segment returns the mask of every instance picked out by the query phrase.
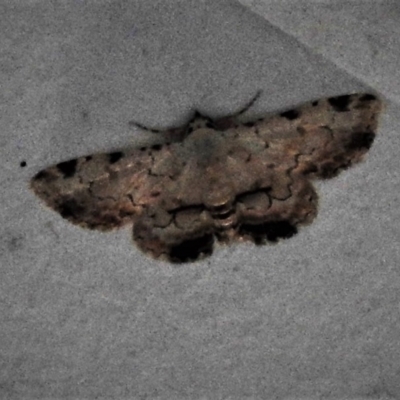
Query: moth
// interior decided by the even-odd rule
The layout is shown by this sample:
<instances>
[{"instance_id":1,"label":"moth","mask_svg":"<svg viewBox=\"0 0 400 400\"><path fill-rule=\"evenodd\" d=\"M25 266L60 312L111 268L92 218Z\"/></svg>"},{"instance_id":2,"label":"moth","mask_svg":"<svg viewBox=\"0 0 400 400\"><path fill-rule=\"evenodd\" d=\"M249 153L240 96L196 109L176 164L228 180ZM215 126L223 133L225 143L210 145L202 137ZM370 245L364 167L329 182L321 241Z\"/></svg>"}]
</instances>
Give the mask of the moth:
<instances>
[{"instance_id":1,"label":"moth","mask_svg":"<svg viewBox=\"0 0 400 400\"><path fill-rule=\"evenodd\" d=\"M297 108L251 122L242 123L237 116L214 120L197 113L185 127L164 131L164 135L178 138L175 141L151 146L85 156L60 163L40 171L31 179L31 188L47 205L69 221L82 227L106 231L133 223L133 239L141 250L156 258L177 262L188 262L211 255L215 242L232 243L239 241L251 241L257 244L263 244L294 236L299 226L311 223L317 214L318 196L311 182L318 178L324 179L334 177L341 171L360 161L373 142L382 105L381 101L373 94L362 93L327 98L307 103Z\"/></svg>"}]
</instances>

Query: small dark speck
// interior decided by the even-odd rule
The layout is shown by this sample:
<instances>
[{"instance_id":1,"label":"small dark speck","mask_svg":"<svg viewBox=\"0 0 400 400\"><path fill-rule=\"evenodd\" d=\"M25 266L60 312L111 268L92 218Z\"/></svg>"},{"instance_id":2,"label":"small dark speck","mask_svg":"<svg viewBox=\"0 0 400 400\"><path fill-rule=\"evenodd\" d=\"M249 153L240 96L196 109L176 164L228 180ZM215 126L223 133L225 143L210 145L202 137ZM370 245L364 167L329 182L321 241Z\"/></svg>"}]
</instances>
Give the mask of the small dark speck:
<instances>
[{"instance_id":1,"label":"small dark speck","mask_svg":"<svg viewBox=\"0 0 400 400\"><path fill-rule=\"evenodd\" d=\"M60 163L56 165L59 171L63 173L64 177L65 178L69 178L75 175L77 164L77 160L75 159L72 160Z\"/></svg>"},{"instance_id":2,"label":"small dark speck","mask_svg":"<svg viewBox=\"0 0 400 400\"><path fill-rule=\"evenodd\" d=\"M342 112L349 111L348 107L349 105L351 96L349 95L344 95L342 96L332 97L328 99L329 104L338 112Z\"/></svg>"},{"instance_id":3,"label":"small dark speck","mask_svg":"<svg viewBox=\"0 0 400 400\"><path fill-rule=\"evenodd\" d=\"M360 99L360 101L371 101L376 100L376 96L371 94L364 94Z\"/></svg>"},{"instance_id":4,"label":"small dark speck","mask_svg":"<svg viewBox=\"0 0 400 400\"><path fill-rule=\"evenodd\" d=\"M87 161L91 161L93 157L91 156L86 156L85 159Z\"/></svg>"},{"instance_id":5,"label":"small dark speck","mask_svg":"<svg viewBox=\"0 0 400 400\"><path fill-rule=\"evenodd\" d=\"M154 144L156 145L152 145L151 148L153 150L157 151L161 149L163 147L159 144Z\"/></svg>"},{"instance_id":6,"label":"small dark speck","mask_svg":"<svg viewBox=\"0 0 400 400\"><path fill-rule=\"evenodd\" d=\"M214 128L214 124L212 122L208 121L207 121L205 125L206 127L211 129Z\"/></svg>"},{"instance_id":7,"label":"small dark speck","mask_svg":"<svg viewBox=\"0 0 400 400\"><path fill-rule=\"evenodd\" d=\"M294 110L291 110L281 113L280 116L285 118L289 120L294 120L298 118L300 114L299 111L292 109Z\"/></svg>"},{"instance_id":8,"label":"small dark speck","mask_svg":"<svg viewBox=\"0 0 400 400\"><path fill-rule=\"evenodd\" d=\"M118 152L114 152L109 154L109 161L111 164L115 163L121 159L124 155L124 153L119 151Z\"/></svg>"},{"instance_id":9,"label":"small dark speck","mask_svg":"<svg viewBox=\"0 0 400 400\"><path fill-rule=\"evenodd\" d=\"M140 151L142 151L142 152L147 150L147 148L146 147L142 147L141 146Z\"/></svg>"},{"instance_id":10,"label":"small dark speck","mask_svg":"<svg viewBox=\"0 0 400 400\"><path fill-rule=\"evenodd\" d=\"M310 104L314 107L316 106L320 103L318 101L314 101Z\"/></svg>"},{"instance_id":11,"label":"small dark speck","mask_svg":"<svg viewBox=\"0 0 400 400\"><path fill-rule=\"evenodd\" d=\"M21 161L20 163L20 167L22 167L22 168L27 166L27 165L26 161Z\"/></svg>"}]
</instances>

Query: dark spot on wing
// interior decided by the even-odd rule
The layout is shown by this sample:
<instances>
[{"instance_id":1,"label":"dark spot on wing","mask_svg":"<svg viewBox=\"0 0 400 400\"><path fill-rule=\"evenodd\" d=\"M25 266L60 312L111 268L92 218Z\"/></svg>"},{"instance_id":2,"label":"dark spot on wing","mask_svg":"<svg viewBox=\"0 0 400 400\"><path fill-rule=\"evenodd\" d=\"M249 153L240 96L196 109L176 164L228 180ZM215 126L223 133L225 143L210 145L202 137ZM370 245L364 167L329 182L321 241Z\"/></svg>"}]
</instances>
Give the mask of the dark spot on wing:
<instances>
[{"instance_id":1,"label":"dark spot on wing","mask_svg":"<svg viewBox=\"0 0 400 400\"><path fill-rule=\"evenodd\" d=\"M245 126L248 127L254 127L255 123L256 122L246 122L242 124Z\"/></svg>"},{"instance_id":2,"label":"dark spot on wing","mask_svg":"<svg viewBox=\"0 0 400 400\"><path fill-rule=\"evenodd\" d=\"M156 145L151 146L151 149L157 151L161 149L163 147L159 144L154 144Z\"/></svg>"},{"instance_id":3,"label":"dark spot on wing","mask_svg":"<svg viewBox=\"0 0 400 400\"><path fill-rule=\"evenodd\" d=\"M350 140L346 147L348 150L369 149L374 141L375 135L373 132L354 132Z\"/></svg>"},{"instance_id":4,"label":"dark spot on wing","mask_svg":"<svg viewBox=\"0 0 400 400\"><path fill-rule=\"evenodd\" d=\"M120 209L118 212L118 216L122 219L133 215L135 214L135 212L131 210Z\"/></svg>"},{"instance_id":5,"label":"dark spot on wing","mask_svg":"<svg viewBox=\"0 0 400 400\"><path fill-rule=\"evenodd\" d=\"M265 241L265 239L272 242L276 242L280 238L290 238L298 232L297 227L285 220L281 221L274 221L268 222L261 224L243 224L240 229L240 234L247 234L251 236L256 244L263 244Z\"/></svg>"},{"instance_id":6,"label":"dark spot on wing","mask_svg":"<svg viewBox=\"0 0 400 400\"><path fill-rule=\"evenodd\" d=\"M89 228L93 229L100 228L106 228L116 227L120 225L121 225L121 219L112 213L108 213L107 211L103 212L93 212L87 220L86 222Z\"/></svg>"},{"instance_id":7,"label":"dark spot on wing","mask_svg":"<svg viewBox=\"0 0 400 400\"><path fill-rule=\"evenodd\" d=\"M322 178L327 179L332 178L338 175L340 166L336 163L332 162L326 162L320 166L319 173L318 175Z\"/></svg>"},{"instance_id":8,"label":"dark spot on wing","mask_svg":"<svg viewBox=\"0 0 400 400\"><path fill-rule=\"evenodd\" d=\"M361 98L360 96L360 101L371 101L376 100L376 96L371 94L364 94Z\"/></svg>"},{"instance_id":9,"label":"dark spot on wing","mask_svg":"<svg viewBox=\"0 0 400 400\"><path fill-rule=\"evenodd\" d=\"M64 175L64 178L68 178L73 177L76 171L77 163L77 159L73 159L73 160L68 161L57 164L56 166L60 172Z\"/></svg>"},{"instance_id":10,"label":"dark spot on wing","mask_svg":"<svg viewBox=\"0 0 400 400\"><path fill-rule=\"evenodd\" d=\"M33 180L43 180L48 179L52 176L45 170L43 170L39 172L34 176Z\"/></svg>"},{"instance_id":11,"label":"dark spot on wing","mask_svg":"<svg viewBox=\"0 0 400 400\"><path fill-rule=\"evenodd\" d=\"M275 241L279 238L289 238L297 233L297 228L288 222L289 221L282 221L271 222L263 224L266 231L267 239L270 241Z\"/></svg>"},{"instance_id":12,"label":"dark spot on wing","mask_svg":"<svg viewBox=\"0 0 400 400\"><path fill-rule=\"evenodd\" d=\"M304 174L316 173L318 170L317 166L315 164L311 163L306 166L306 167L303 171Z\"/></svg>"},{"instance_id":13,"label":"dark spot on wing","mask_svg":"<svg viewBox=\"0 0 400 400\"><path fill-rule=\"evenodd\" d=\"M24 166L25 168L27 164L26 161L21 161L20 163L20 167L24 168Z\"/></svg>"},{"instance_id":14,"label":"dark spot on wing","mask_svg":"<svg viewBox=\"0 0 400 400\"><path fill-rule=\"evenodd\" d=\"M92 160L93 157L90 155L88 156L87 157L86 155L85 160L88 161Z\"/></svg>"},{"instance_id":15,"label":"dark spot on wing","mask_svg":"<svg viewBox=\"0 0 400 400\"><path fill-rule=\"evenodd\" d=\"M342 96L332 97L328 99L329 104L338 112L342 112L349 111L348 107L350 103L351 96L349 95L344 95Z\"/></svg>"},{"instance_id":16,"label":"dark spot on wing","mask_svg":"<svg viewBox=\"0 0 400 400\"><path fill-rule=\"evenodd\" d=\"M293 110L289 110L280 114L280 116L285 118L289 120L294 120L298 118L300 114L298 110L292 109Z\"/></svg>"},{"instance_id":17,"label":"dark spot on wing","mask_svg":"<svg viewBox=\"0 0 400 400\"><path fill-rule=\"evenodd\" d=\"M343 154L339 154L341 155L335 155L333 158L333 160L339 164L344 164L346 161L346 159Z\"/></svg>"},{"instance_id":18,"label":"dark spot on wing","mask_svg":"<svg viewBox=\"0 0 400 400\"><path fill-rule=\"evenodd\" d=\"M124 153L119 151L118 152L114 152L109 154L109 160L110 164L116 163L118 161L124 156Z\"/></svg>"},{"instance_id":19,"label":"dark spot on wing","mask_svg":"<svg viewBox=\"0 0 400 400\"><path fill-rule=\"evenodd\" d=\"M320 103L318 101L314 101L310 104L314 107L316 106Z\"/></svg>"},{"instance_id":20,"label":"dark spot on wing","mask_svg":"<svg viewBox=\"0 0 400 400\"><path fill-rule=\"evenodd\" d=\"M306 129L304 127L300 126L299 125L296 129L298 133L302 136L306 133Z\"/></svg>"},{"instance_id":21,"label":"dark spot on wing","mask_svg":"<svg viewBox=\"0 0 400 400\"><path fill-rule=\"evenodd\" d=\"M76 220L82 215L86 212L86 208L84 207L75 200L72 198L68 198L63 201L60 202L57 207L58 211L61 215L63 218Z\"/></svg>"},{"instance_id":22,"label":"dark spot on wing","mask_svg":"<svg viewBox=\"0 0 400 400\"><path fill-rule=\"evenodd\" d=\"M138 150L142 151L142 152L147 150L147 147L142 147Z\"/></svg>"},{"instance_id":23,"label":"dark spot on wing","mask_svg":"<svg viewBox=\"0 0 400 400\"><path fill-rule=\"evenodd\" d=\"M212 234L206 234L206 235L193 239L185 241L178 245L171 248L169 255L170 261L178 263L184 262L195 261L202 253L206 255L211 255L213 250L213 245L214 239Z\"/></svg>"}]
</instances>

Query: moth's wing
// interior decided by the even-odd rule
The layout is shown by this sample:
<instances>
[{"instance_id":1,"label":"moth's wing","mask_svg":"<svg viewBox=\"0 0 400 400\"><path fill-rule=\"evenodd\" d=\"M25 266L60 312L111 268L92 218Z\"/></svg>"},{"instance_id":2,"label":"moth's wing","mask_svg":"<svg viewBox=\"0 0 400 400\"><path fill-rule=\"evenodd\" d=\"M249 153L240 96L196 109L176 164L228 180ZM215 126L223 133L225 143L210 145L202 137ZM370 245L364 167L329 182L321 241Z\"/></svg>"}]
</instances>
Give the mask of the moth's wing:
<instances>
[{"instance_id":1,"label":"moth's wing","mask_svg":"<svg viewBox=\"0 0 400 400\"><path fill-rule=\"evenodd\" d=\"M317 214L317 195L308 178L315 176L327 178L335 175L342 169L360 160L370 146L375 135L378 117L382 107L381 103L375 96L367 94L359 94L319 100L280 114L235 128L228 132L232 143L237 146L232 153L235 159L239 160L239 149L244 153L242 169L250 173L245 179L241 179L246 174L238 169L234 175L237 188L236 209L239 215L236 239L250 239L257 243L268 241L274 241L280 237L289 237L296 233L298 225L310 223ZM252 189L244 190L249 182L254 184Z\"/></svg>"},{"instance_id":2,"label":"moth's wing","mask_svg":"<svg viewBox=\"0 0 400 400\"><path fill-rule=\"evenodd\" d=\"M271 152L275 148L287 157L295 157L297 161L296 173L308 174L312 177L328 178L336 175L341 170L361 160L363 155L368 151L375 137L379 115L382 109L382 102L374 95L365 93L333 97L308 103L298 108L284 112L269 119L257 121L252 126L271 148Z\"/></svg>"},{"instance_id":3,"label":"moth's wing","mask_svg":"<svg viewBox=\"0 0 400 400\"><path fill-rule=\"evenodd\" d=\"M163 177L152 175L151 171L160 153L164 154L165 158L169 158L167 147L153 146L153 148L144 148L137 150L92 155L75 159L57 164L41 171L31 180L31 188L47 205L59 213L64 218L83 227L94 229L107 230L118 227L130 222L142 212L143 207L152 204L161 194L164 186Z\"/></svg>"},{"instance_id":4,"label":"moth's wing","mask_svg":"<svg viewBox=\"0 0 400 400\"><path fill-rule=\"evenodd\" d=\"M194 261L212 254L214 241L214 226L209 214L201 207L194 206L174 211L167 211L159 207L149 207L145 211L136 221L133 230L133 237L139 248L144 252L156 258L163 258L169 261L177 263Z\"/></svg>"},{"instance_id":5,"label":"moth's wing","mask_svg":"<svg viewBox=\"0 0 400 400\"><path fill-rule=\"evenodd\" d=\"M238 226L236 239L240 239L251 240L257 244L264 244L266 241L275 242L280 238L289 238L296 234L298 226L311 223L317 214L318 197L311 183L305 177L299 176L290 185L291 193L289 197L283 200L272 197L268 191L262 190L256 191L238 196L236 208L239 216L238 221Z\"/></svg>"}]
</instances>

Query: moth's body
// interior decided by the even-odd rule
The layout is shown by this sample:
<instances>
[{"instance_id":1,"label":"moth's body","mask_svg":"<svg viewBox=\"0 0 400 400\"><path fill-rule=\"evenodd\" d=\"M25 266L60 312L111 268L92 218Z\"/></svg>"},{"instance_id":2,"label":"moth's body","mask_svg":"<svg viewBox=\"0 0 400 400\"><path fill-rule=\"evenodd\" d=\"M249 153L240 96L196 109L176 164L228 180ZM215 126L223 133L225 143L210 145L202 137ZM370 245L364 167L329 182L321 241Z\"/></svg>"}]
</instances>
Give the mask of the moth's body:
<instances>
[{"instance_id":1,"label":"moth's body","mask_svg":"<svg viewBox=\"0 0 400 400\"><path fill-rule=\"evenodd\" d=\"M340 170L360 160L371 144L376 130L381 103L374 95L360 94L332 98L306 104L299 108L242 125L233 119L208 123L208 127L201 124L179 142L120 152L83 157L62 163L39 172L32 180L32 187L36 194L65 218L84 227L107 230L134 222L134 237L140 248L156 257L164 257L172 261L189 261L211 253L214 237L225 242L250 239L257 243L293 235L298 225L311 222L317 212L317 196L310 182L311 177L327 178L336 175Z\"/></svg>"}]
</instances>

